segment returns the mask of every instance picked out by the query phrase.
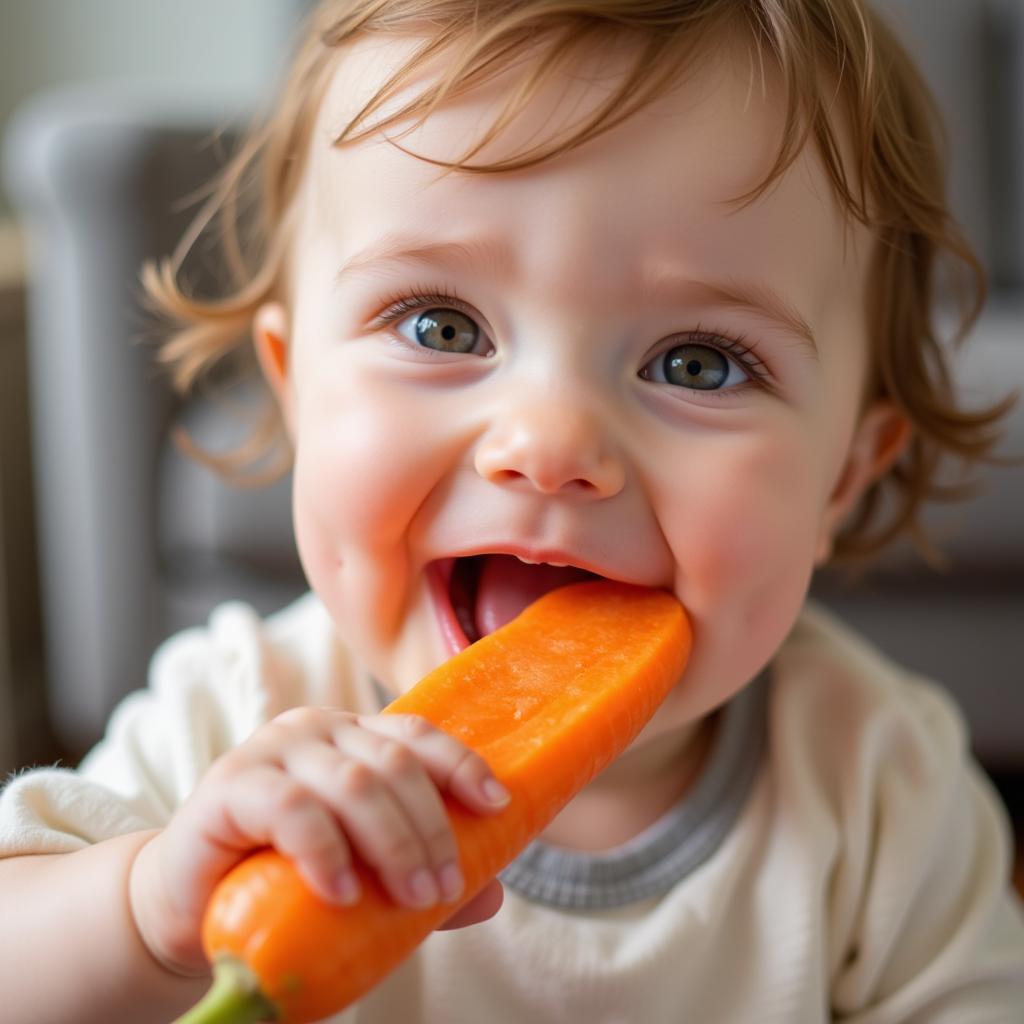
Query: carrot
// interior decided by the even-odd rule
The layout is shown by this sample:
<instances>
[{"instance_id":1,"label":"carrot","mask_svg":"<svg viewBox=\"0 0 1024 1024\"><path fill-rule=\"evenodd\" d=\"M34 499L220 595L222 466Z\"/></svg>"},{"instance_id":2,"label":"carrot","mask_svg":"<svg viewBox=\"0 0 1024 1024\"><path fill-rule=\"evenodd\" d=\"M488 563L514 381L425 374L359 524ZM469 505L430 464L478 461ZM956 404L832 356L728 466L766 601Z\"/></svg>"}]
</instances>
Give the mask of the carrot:
<instances>
[{"instance_id":1,"label":"carrot","mask_svg":"<svg viewBox=\"0 0 1024 1024\"><path fill-rule=\"evenodd\" d=\"M450 659L393 702L384 713L420 714L481 754L512 795L511 804L494 816L478 816L445 795L466 882L464 904L537 837L568 801L631 743L679 679L689 654L690 632L681 604L666 592L600 580L561 587L541 597L513 620ZM435 929L457 910L450 903L419 911L395 905L369 868L357 866L364 895L355 907L328 905L310 891L288 859L269 849L249 855L220 882L204 913L203 946L215 969L214 984L207 996L177 1024L242 1024L269 1019L298 1024L328 1017L361 997L407 957Z\"/></svg>"}]
</instances>

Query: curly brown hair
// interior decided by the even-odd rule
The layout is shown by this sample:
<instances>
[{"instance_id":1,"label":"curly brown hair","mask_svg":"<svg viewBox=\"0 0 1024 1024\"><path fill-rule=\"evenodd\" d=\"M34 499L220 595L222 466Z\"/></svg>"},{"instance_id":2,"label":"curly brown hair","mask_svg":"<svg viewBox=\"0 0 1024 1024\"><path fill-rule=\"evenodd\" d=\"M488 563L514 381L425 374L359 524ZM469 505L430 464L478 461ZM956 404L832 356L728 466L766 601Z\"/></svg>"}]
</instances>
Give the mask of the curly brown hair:
<instances>
[{"instance_id":1,"label":"curly brown hair","mask_svg":"<svg viewBox=\"0 0 1024 1024\"><path fill-rule=\"evenodd\" d=\"M959 498L967 488L939 483L939 464L950 455L969 465L992 459L1001 420L1015 402L1015 395L980 411L959 408L950 378L949 353L966 338L984 305L987 287L985 271L947 207L942 121L928 87L889 25L862 0L521 0L324 0L311 16L276 107L246 138L217 180L212 194L172 256L143 267L143 284L152 304L173 326L158 355L182 393L228 355L246 353L254 314L262 303L282 296L288 241L288 217L304 170L314 117L343 45L362 35L418 37L424 41L343 130L336 142L357 141L411 116L414 127L444 102L488 81L529 52L541 59L521 62L524 77L485 135L468 153L442 166L465 173L499 173L540 163L609 130L673 86L693 55L719 31L743 31L757 61L773 61L784 83L786 118L774 165L755 189L734 199L739 205L755 201L785 172L808 142L816 147L845 215L870 228L877 242L869 283L872 375L864 402L886 395L913 425L912 441L895 465L867 491L835 540L833 560L846 562L874 551L901 532L908 531L927 558L935 555L921 527L920 514L926 500ZM578 48L628 36L637 39L636 58L617 91L570 138L541 144L502 162L483 165L471 162ZM244 447L224 457L189 448L235 482L261 482L286 470L291 458L277 410L268 393L267 417ZM224 296L214 299L189 295L181 277L184 261L212 222L232 281ZM407 85L416 71L443 54L445 70L397 110L376 119L372 116ZM956 299L960 319L953 337L943 340L936 323L937 299L947 287ZM852 167L843 166L833 108L837 100L852 150ZM278 458L267 471L245 473L276 447ZM247 195L255 196L254 208L242 210Z\"/></svg>"}]
</instances>

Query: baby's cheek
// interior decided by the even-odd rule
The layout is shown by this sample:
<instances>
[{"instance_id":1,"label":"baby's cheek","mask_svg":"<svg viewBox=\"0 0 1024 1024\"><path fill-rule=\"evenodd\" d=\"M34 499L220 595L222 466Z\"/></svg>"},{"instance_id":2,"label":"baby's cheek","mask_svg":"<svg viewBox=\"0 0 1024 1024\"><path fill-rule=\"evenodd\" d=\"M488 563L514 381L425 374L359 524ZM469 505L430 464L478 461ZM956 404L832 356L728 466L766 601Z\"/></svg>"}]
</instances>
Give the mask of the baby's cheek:
<instances>
[{"instance_id":1,"label":"baby's cheek","mask_svg":"<svg viewBox=\"0 0 1024 1024\"><path fill-rule=\"evenodd\" d=\"M806 483L792 477L781 466L777 486L767 462L758 460L753 463L734 463L735 473L705 480L704 498L676 520L666 534L676 559L675 591L688 611L695 634L690 664L672 703L674 717L692 722L732 696L768 663L790 630L802 604L809 579L810 547L803 538L808 524Z\"/></svg>"},{"instance_id":2,"label":"baby's cheek","mask_svg":"<svg viewBox=\"0 0 1024 1024\"><path fill-rule=\"evenodd\" d=\"M401 462L405 451L385 419L371 416L356 407L340 405L333 408L305 408L296 436L293 494L293 513L296 542L309 583L331 609L336 621L370 600L368 589L373 585L364 567L367 557L382 556L398 528L402 512L400 481L403 474Z\"/></svg>"},{"instance_id":3,"label":"baby's cheek","mask_svg":"<svg viewBox=\"0 0 1024 1024\"><path fill-rule=\"evenodd\" d=\"M400 533L404 508L403 495L410 484L409 465L415 463L416 453L408 436L393 419L370 410L356 407L314 419L300 426L297 439L295 473L295 510L311 518L317 529L332 533L337 543L343 544L357 537L363 542L370 539L383 541Z\"/></svg>"},{"instance_id":4,"label":"baby's cheek","mask_svg":"<svg viewBox=\"0 0 1024 1024\"><path fill-rule=\"evenodd\" d=\"M735 446L722 458L707 466L699 485L689 482L690 496L679 494L678 503L683 513L672 518L667 534L676 558L679 597L696 615L730 621L731 627L747 634L776 631L803 599L813 562L817 501L813 472L804 453L790 447L775 449L769 445Z\"/></svg>"}]
</instances>

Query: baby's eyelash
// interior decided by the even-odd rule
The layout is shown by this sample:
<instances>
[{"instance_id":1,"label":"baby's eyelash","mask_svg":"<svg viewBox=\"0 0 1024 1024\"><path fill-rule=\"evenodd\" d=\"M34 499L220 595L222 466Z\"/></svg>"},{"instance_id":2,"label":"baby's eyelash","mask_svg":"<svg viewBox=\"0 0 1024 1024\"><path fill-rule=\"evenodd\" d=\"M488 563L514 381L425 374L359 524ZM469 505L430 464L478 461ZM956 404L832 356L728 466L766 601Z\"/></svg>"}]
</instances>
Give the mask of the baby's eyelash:
<instances>
[{"instance_id":1,"label":"baby's eyelash","mask_svg":"<svg viewBox=\"0 0 1024 1024\"><path fill-rule=\"evenodd\" d=\"M386 308L376 316L370 325L371 329L376 330L403 318L407 314L426 308L438 306L448 306L459 310L470 316L477 315L471 306L445 287L438 291L424 289L413 294L397 293L383 299Z\"/></svg>"}]
</instances>

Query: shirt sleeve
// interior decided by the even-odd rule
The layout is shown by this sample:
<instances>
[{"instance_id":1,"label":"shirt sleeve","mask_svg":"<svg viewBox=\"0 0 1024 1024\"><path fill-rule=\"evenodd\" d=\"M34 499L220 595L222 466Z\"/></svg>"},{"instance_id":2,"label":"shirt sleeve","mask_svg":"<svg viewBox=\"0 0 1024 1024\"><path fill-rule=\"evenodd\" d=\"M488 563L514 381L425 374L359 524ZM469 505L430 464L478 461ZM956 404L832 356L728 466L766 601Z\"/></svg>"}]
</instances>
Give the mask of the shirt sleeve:
<instances>
[{"instance_id":1,"label":"shirt sleeve","mask_svg":"<svg viewBox=\"0 0 1024 1024\"><path fill-rule=\"evenodd\" d=\"M1007 816L991 784L969 754L964 725L952 701L935 687L911 680L905 691L908 713L882 716L864 738L857 767L860 802L851 799L848 817L865 825L836 877L834 904L848 923L840 963L831 985L834 1019L852 1024L1000 1024L1024 1020L1024 913L1010 883L1011 839Z\"/></svg>"},{"instance_id":2,"label":"shirt sleeve","mask_svg":"<svg viewBox=\"0 0 1024 1024\"><path fill-rule=\"evenodd\" d=\"M0 793L0 856L69 852L118 835L165 825L215 758L241 741L275 712L275 689L296 690L287 664L273 655L256 611L241 603L230 603L215 609L207 626L184 631L162 644L151 661L147 688L127 697L112 714L104 737L75 770L57 767L37 768L14 776Z\"/></svg>"}]
</instances>

